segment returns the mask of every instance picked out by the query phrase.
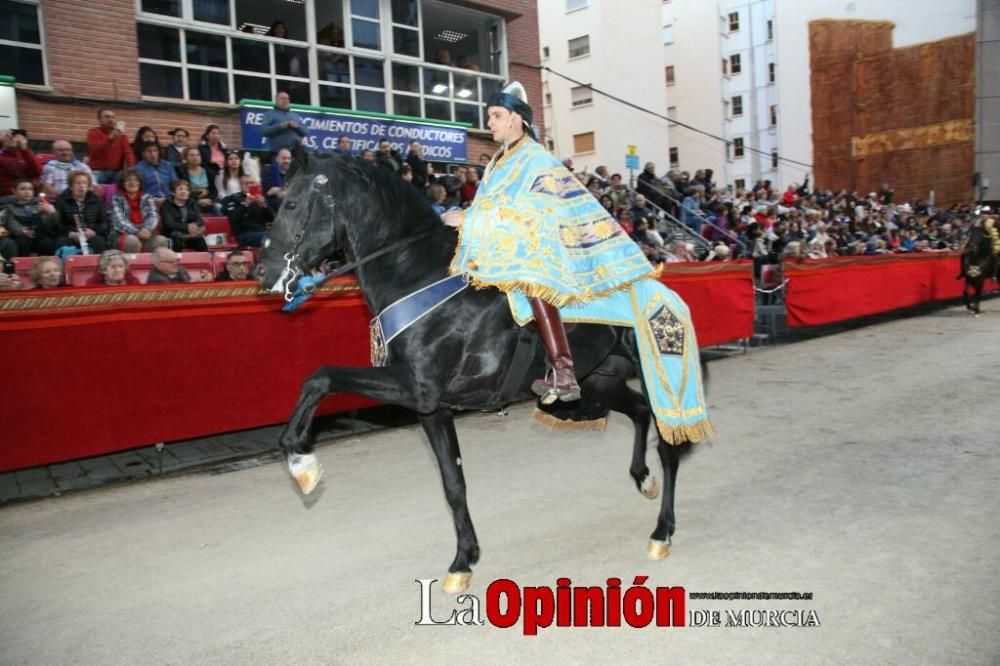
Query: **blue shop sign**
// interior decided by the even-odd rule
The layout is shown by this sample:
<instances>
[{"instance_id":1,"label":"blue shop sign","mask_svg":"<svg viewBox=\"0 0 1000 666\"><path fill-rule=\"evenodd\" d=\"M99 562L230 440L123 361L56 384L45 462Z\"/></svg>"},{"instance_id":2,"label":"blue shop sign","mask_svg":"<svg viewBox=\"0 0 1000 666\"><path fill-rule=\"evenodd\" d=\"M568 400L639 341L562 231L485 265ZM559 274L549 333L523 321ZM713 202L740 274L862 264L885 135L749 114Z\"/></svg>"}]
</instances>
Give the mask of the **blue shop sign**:
<instances>
[{"instance_id":1,"label":"blue shop sign","mask_svg":"<svg viewBox=\"0 0 1000 666\"><path fill-rule=\"evenodd\" d=\"M430 161L467 163L467 132L464 126L425 123L397 118L392 116L372 117L324 111L304 110L292 107L303 119L303 125L310 130L310 135L303 141L308 151L333 152L340 136L348 136L352 142L352 154L358 155L363 149L377 150L379 140L386 139L405 157L409 143L416 138L422 146L424 158ZM242 132L242 147L252 150L268 150L266 138L261 135L261 124L268 107L245 106L240 108L240 120Z\"/></svg>"}]
</instances>

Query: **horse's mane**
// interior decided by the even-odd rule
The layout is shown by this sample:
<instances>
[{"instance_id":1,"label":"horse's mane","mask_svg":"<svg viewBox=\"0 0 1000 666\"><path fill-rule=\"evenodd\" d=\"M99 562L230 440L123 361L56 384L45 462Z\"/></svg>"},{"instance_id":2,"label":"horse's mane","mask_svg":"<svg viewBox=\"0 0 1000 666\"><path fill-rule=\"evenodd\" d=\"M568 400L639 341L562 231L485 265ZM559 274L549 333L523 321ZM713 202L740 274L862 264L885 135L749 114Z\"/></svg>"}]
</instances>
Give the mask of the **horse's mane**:
<instances>
[{"instance_id":1,"label":"horse's mane","mask_svg":"<svg viewBox=\"0 0 1000 666\"><path fill-rule=\"evenodd\" d=\"M311 158L307 173L323 173L331 180L337 205L343 206L350 224L365 227L364 242L371 247L358 249L365 253L428 231L430 235L400 249L396 256L400 262L416 262L413 268L445 268L454 255L458 234L443 224L422 192L402 179L400 175L381 166L350 156L322 156Z\"/></svg>"}]
</instances>

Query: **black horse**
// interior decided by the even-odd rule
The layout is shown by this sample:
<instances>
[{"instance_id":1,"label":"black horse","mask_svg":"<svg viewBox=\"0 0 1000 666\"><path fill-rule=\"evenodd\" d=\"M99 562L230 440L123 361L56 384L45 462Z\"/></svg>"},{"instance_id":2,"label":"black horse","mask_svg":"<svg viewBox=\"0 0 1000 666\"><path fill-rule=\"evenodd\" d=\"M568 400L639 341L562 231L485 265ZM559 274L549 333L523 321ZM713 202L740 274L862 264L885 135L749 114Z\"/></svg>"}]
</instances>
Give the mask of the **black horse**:
<instances>
[{"instance_id":1,"label":"black horse","mask_svg":"<svg viewBox=\"0 0 1000 666\"><path fill-rule=\"evenodd\" d=\"M977 316L980 312L980 303L985 281L996 274L995 258L993 254L991 238L981 226L973 226L960 255L961 268L957 279L964 279L963 294L963 301L969 312ZM973 295L970 300L970 289Z\"/></svg>"},{"instance_id":2,"label":"black horse","mask_svg":"<svg viewBox=\"0 0 1000 666\"><path fill-rule=\"evenodd\" d=\"M506 295L495 289L467 289L443 304L392 341L386 368L322 367L305 380L299 400L279 440L304 494L315 488L321 470L312 451L310 427L315 408L329 393L347 392L415 410L436 457L457 533L457 552L442 587L451 593L466 590L480 552L466 500L466 489L452 409L497 409L498 388L515 380L511 400L531 399L530 380L544 373L544 357L537 353L522 377L508 377L522 331L512 318ZM357 263L356 278L373 314L402 297L445 277L456 247L457 233L443 224L417 189L386 170L352 158L331 157L299 158L285 198L255 272L263 287L288 293L305 274L339 251ZM580 324L569 336L583 393L599 413L621 412L633 421L635 432L629 473L641 493L652 500L659 494L659 485L644 461L652 412L645 396L625 384L638 370L638 354L632 329ZM650 558L665 559L675 527L674 490L679 459L691 444L669 445L657 433L664 485L659 514L648 545Z\"/></svg>"}]
</instances>

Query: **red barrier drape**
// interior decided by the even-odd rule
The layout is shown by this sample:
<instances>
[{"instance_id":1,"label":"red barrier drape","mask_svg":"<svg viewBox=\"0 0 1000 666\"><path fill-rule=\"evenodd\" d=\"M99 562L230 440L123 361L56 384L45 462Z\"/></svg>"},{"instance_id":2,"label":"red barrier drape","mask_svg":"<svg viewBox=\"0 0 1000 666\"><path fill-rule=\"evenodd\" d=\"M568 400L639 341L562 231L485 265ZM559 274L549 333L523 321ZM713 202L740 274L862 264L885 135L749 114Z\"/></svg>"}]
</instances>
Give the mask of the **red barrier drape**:
<instances>
[{"instance_id":1,"label":"red barrier drape","mask_svg":"<svg viewBox=\"0 0 1000 666\"><path fill-rule=\"evenodd\" d=\"M848 257L785 263L784 272L788 282L786 294L787 321L790 327L818 326L917 305L922 303L961 297L963 283L955 278L959 270L959 260L957 254L892 255L865 257Z\"/></svg>"},{"instance_id":2,"label":"red barrier drape","mask_svg":"<svg viewBox=\"0 0 1000 666\"><path fill-rule=\"evenodd\" d=\"M220 283L0 293L0 336L4 352L5 396L0 402L4 429L0 437L0 472L150 445L285 422L295 403L303 380L320 365L367 366L369 362L368 310L352 279L337 280L292 316L279 312L280 298L261 294L253 283ZM725 268L678 266L666 274L663 280L690 303L701 346L749 335L753 317L749 267L737 265ZM337 395L322 403L320 413L344 411L374 404L352 395Z\"/></svg>"}]
</instances>

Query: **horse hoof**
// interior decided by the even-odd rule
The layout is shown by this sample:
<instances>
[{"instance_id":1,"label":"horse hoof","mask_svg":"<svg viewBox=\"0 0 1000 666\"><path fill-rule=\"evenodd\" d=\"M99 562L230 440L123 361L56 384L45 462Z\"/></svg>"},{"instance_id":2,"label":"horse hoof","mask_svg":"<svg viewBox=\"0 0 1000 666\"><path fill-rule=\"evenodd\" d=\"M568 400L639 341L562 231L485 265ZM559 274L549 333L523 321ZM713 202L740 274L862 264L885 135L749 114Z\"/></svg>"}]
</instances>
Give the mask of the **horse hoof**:
<instances>
[{"instance_id":1,"label":"horse hoof","mask_svg":"<svg viewBox=\"0 0 1000 666\"><path fill-rule=\"evenodd\" d=\"M314 454L291 454L288 459L288 465L290 473L296 481L301 491L304 495L309 495L317 486L322 476L323 468Z\"/></svg>"},{"instance_id":2,"label":"horse hoof","mask_svg":"<svg viewBox=\"0 0 1000 666\"><path fill-rule=\"evenodd\" d=\"M457 594L466 592L469 588L472 574L472 572L455 572L447 575L442 583L442 590L450 594Z\"/></svg>"},{"instance_id":3,"label":"horse hoof","mask_svg":"<svg viewBox=\"0 0 1000 666\"><path fill-rule=\"evenodd\" d=\"M657 478L651 474L648 474L640 487L640 491L645 498L652 500L657 498L660 490Z\"/></svg>"},{"instance_id":4,"label":"horse hoof","mask_svg":"<svg viewBox=\"0 0 1000 666\"><path fill-rule=\"evenodd\" d=\"M649 559L659 561L667 558L670 553L670 546L667 542L650 539L647 546L647 552Z\"/></svg>"}]
</instances>

